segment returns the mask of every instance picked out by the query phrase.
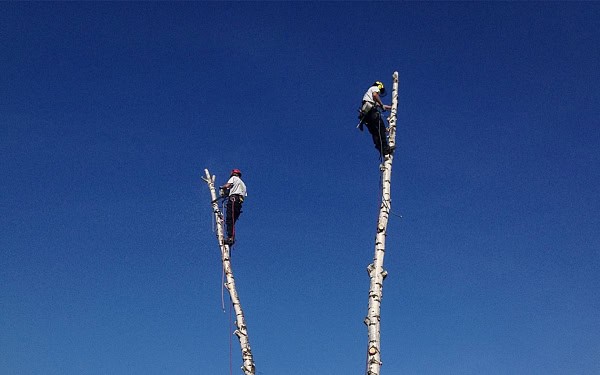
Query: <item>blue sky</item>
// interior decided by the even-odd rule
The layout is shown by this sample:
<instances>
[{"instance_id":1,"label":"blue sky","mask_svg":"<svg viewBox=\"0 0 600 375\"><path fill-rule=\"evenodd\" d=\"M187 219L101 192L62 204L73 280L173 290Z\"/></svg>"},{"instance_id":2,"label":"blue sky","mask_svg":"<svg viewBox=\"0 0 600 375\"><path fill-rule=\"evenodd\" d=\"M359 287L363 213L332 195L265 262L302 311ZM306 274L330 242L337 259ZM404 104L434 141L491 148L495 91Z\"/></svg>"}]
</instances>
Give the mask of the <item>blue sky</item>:
<instances>
[{"instance_id":1,"label":"blue sky","mask_svg":"<svg viewBox=\"0 0 600 375\"><path fill-rule=\"evenodd\" d=\"M237 229L238 241L233 251L233 267L259 375L364 374L367 334L363 321L367 311L369 279L365 268L372 260L379 198L379 160L368 134L356 130L356 111L365 90L376 79L391 87L392 72L400 73L397 147L392 178L392 215L388 229L382 321L382 374L600 374L600 201L598 191L600 180L600 3L261 3L4 3L0 5L0 158L0 374L218 374L241 373L239 345L231 336L229 312L221 309L221 263L212 223L208 189L200 178L207 167L223 184L232 168L241 168L249 193Z\"/></svg>"}]
</instances>

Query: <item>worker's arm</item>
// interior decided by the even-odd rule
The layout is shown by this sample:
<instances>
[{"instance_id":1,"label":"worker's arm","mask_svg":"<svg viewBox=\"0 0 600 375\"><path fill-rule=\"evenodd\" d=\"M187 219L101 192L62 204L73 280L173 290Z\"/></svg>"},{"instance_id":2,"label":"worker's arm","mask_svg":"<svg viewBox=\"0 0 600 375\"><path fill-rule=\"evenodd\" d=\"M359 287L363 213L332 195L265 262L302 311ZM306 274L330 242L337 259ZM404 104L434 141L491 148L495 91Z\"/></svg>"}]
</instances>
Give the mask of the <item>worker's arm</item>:
<instances>
[{"instance_id":1,"label":"worker's arm","mask_svg":"<svg viewBox=\"0 0 600 375\"><path fill-rule=\"evenodd\" d=\"M221 197L225 197L229 196L229 192L233 184L231 183L227 183L219 187L219 194Z\"/></svg>"},{"instance_id":2,"label":"worker's arm","mask_svg":"<svg viewBox=\"0 0 600 375\"><path fill-rule=\"evenodd\" d=\"M375 92L373 92L373 98L375 102L381 106L384 110L388 110L391 109L391 106L387 105L384 105L379 95L379 93Z\"/></svg>"}]
</instances>

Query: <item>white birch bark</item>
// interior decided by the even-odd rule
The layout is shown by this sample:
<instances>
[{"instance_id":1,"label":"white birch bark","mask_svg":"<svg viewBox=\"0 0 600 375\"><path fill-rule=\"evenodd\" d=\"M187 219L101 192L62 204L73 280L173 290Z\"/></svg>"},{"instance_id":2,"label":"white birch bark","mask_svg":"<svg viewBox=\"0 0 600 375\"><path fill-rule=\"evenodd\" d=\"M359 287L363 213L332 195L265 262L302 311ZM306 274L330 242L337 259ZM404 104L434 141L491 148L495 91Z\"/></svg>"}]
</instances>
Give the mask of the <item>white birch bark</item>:
<instances>
[{"instance_id":1,"label":"white birch bark","mask_svg":"<svg viewBox=\"0 0 600 375\"><path fill-rule=\"evenodd\" d=\"M224 221L224 217L218 206L218 200L215 189L215 176L211 176L206 168L205 170L205 177L203 179L208 185L211 195L211 202L216 224L218 241L221 251L223 270L226 277L226 281L225 286L229 292L236 316L236 325L237 329L234 333L238 338L240 343L243 362L242 369L245 375L255 375L255 366L249 341L247 329L241 305L235 286L235 282L231 265L230 256L230 246L224 243L223 227Z\"/></svg>"},{"instance_id":2,"label":"white birch bark","mask_svg":"<svg viewBox=\"0 0 600 375\"><path fill-rule=\"evenodd\" d=\"M388 220L391 207L391 177L393 157L393 153L384 156L383 162L381 166L382 196L375 241L375 251L373 263L369 265L367 269L370 277L370 283L368 313L364 321L368 329L367 375L379 375L381 366L380 319L380 314L383 286L383 281L387 274L383 267L385 251L385 244ZM389 118L389 143L390 147L395 147L396 123L396 118L398 102L398 72L394 72L393 77L392 106Z\"/></svg>"}]
</instances>

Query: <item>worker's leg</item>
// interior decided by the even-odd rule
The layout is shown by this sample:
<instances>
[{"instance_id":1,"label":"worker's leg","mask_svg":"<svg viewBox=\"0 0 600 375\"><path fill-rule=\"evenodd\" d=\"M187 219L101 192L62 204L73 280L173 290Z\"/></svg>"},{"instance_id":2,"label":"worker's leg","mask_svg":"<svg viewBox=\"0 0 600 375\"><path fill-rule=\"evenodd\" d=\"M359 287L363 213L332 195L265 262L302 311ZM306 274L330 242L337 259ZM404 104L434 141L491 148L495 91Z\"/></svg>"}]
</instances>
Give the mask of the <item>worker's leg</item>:
<instances>
[{"instance_id":1,"label":"worker's leg","mask_svg":"<svg viewBox=\"0 0 600 375\"><path fill-rule=\"evenodd\" d=\"M226 209L226 224L227 238L232 238L233 236L234 220L234 202L233 197L229 197L227 200Z\"/></svg>"},{"instance_id":2,"label":"worker's leg","mask_svg":"<svg viewBox=\"0 0 600 375\"><path fill-rule=\"evenodd\" d=\"M236 200L234 203L233 213L234 215L234 231L233 233L235 237L235 224L237 221L241 213L242 203L239 199L240 198L236 198Z\"/></svg>"},{"instance_id":3,"label":"worker's leg","mask_svg":"<svg viewBox=\"0 0 600 375\"><path fill-rule=\"evenodd\" d=\"M371 134L373 142L375 146L375 148L381 151L381 146L382 144L379 130L377 126L378 125L372 125L374 124L368 122L366 124L370 134Z\"/></svg>"},{"instance_id":4,"label":"worker's leg","mask_svg":"<svg viewBox=\"0 0 600 375\"><path fill-rule=\"evenodd\" d=\"M371 135L376 149L383 153L387 153L388 147L387 139L386 134L385 124L381 118L380 113L376 109L372 109L367 115L367 127Z\"/></svg>"}]
</instances>

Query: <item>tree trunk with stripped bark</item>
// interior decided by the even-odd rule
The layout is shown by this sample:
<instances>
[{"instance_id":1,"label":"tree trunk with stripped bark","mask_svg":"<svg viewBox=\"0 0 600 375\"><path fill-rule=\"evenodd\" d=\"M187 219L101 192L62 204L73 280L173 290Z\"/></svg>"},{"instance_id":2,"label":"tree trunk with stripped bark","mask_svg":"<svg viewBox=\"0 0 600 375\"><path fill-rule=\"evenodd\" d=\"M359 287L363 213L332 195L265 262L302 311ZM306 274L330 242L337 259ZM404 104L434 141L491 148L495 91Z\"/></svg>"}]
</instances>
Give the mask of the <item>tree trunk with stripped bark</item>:
<instances>
[{"instance_id":1,"label":"tree trunk with stripped bark","mask_svg":"<svg viewBox=\"0 0 600 375\"><path fill-rule=\"evenodd\" d=\"M247 329L240 301L235 286L235 281L231 265L230 256L230 246L224 243L223 227L224 221L223 215L219 208L218 199L215 188L215 176L211 176L206 168L203 179L208 185L212 199L211 203L216 223L218 243L221 251L223 270L226 277L226 281L225 286L229 292L236 316L236 325L237 329L234 333L239 339L243 361L242 369L245 375L255 375L255 366L249 341Z\"/></svg>"},{"instance_id":2,"label":"tree trunk with stripped bark","mask_svg":"<svg viewBox=\"0 0 600 375\"><path fill-rule=\"evenodd\" d=\"M393 157L393 153L385 155L381 168L382 196L376 233L375 244L375 251L373 263L369 265L367 269L370 277L370 283L368 313L364 321L368 329L368 342L367 365L366 375L379 375L382 363L381 358L380 325L381 316L380 315L383 286L383 282L387 274L383 267L385 251L385 243L388 221L391 208L391 177ZM389 143L390 147L395 147L396 124L396 120L398 101L398 72L394 72L393 77L392 106L389 118Z\"/></svg>"}]
</instances>

